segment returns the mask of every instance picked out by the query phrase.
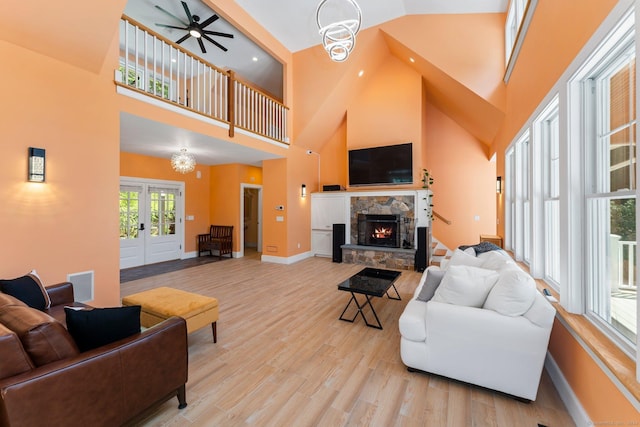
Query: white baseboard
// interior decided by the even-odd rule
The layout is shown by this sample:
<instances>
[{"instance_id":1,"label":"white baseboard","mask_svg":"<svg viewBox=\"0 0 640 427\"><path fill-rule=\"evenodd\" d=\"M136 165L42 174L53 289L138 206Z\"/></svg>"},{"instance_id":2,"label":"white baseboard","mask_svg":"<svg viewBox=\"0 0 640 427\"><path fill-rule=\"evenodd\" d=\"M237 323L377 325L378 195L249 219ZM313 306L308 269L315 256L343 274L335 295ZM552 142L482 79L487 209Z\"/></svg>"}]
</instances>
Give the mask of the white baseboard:
<instances>
[{"instance_id":1,"label":"white baseboard","mask_svg":"<svg viewBox=\"0 0 640 427\"><path fill-rule=\"evenodd\" d=\"M554 385L567 409L567 410L577 427L592 427L593 423L586 412L553 358L550 353L547 353L545 361L545 367Z\"/></svg>"},{"instance_id":2,"label":"white baseboard","mask_svg":"<svg viewBox=\"0 0 640 427\"><path fill-rule=\"evenodd\" d=\"M261 261L266 262L289 265L303 260L312 257L314 254L310 251L295 255L291 257L281 257L266 255L261 255Z\"/></svg>"},{"instance_id":3,"label":"white baseboard","mask_svg":"<svg viewBox=\"0 0 640 427\"><path fill-rule=\"evenodd\" d=\"M191 252L186 252L184 253L182 258L180 259L185 259L196 258L198 255L197 251L193 251Z\"/></svg>"}]
</instances>

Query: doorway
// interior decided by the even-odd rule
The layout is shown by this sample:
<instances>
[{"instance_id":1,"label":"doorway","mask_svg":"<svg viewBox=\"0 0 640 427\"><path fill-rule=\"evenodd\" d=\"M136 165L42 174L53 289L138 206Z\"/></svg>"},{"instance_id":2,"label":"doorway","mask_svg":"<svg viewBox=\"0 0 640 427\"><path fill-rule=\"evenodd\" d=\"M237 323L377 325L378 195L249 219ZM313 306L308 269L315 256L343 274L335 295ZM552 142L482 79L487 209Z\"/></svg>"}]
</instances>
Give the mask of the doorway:
<instances>
[{"instance_id":1,"label":"doorway","mask_svg":"<svg viewBox=\"0 0 640 427\"><path fill-rule=\"evenodd\" d=\"M182 219L184 208L184 183L181 182L131 178L121 178L119 198L120 269L122 269L183 258L184 230Z\"/></svg>"},{"instance_id":2,"label":"doorway","mask_svg":"<svg viewBox=\"0 0 640 427\"><path fill-rule=\"evenodd\" d=\"M244 256L245 249L248 251L262 252L262 229L261 225L262 211L262 186L251 184L241 184L241 203L240 210L242 223L240 229L241 252L240 256Z\"/></svg>"}]
</instances>

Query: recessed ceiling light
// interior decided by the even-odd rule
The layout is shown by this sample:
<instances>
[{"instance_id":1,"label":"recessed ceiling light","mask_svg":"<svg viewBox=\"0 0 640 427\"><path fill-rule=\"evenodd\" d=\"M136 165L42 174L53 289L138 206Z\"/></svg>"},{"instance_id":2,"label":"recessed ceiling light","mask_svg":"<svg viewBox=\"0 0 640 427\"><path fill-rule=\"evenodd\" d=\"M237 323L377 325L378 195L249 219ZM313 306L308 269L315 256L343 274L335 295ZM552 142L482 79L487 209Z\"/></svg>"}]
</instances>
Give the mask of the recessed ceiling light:
<instances>
[{"instance_id":1,"label":"recessed ceiling light","mask_svg":"<svg viewBox=\"0 0 640 427\"><path fill-rule=\"evenodd\" d=\"M358 74L358 77L362 77L364 73L364 70L360 70Z\"/></svg>"},{"instance_id":2,"label":"recessed ceiling light","mask_svg":"<svg viewBox=\"0 0 640 427\"><path fill-rule=\"evenodd\" d=\"M254 56L252 59L253 62L257 62L258 61L258 57Z\"/></svg>"},{"instance_id":3,"label":"recessed ceiling light","mask_svg":"<svg viewBox=\"0 0 640 427\"><path fill-rule=\"evenodd\" d=\"M412 57L409 58L410 62L415 63L415 59Z\"/></svg>"}]
</instances>

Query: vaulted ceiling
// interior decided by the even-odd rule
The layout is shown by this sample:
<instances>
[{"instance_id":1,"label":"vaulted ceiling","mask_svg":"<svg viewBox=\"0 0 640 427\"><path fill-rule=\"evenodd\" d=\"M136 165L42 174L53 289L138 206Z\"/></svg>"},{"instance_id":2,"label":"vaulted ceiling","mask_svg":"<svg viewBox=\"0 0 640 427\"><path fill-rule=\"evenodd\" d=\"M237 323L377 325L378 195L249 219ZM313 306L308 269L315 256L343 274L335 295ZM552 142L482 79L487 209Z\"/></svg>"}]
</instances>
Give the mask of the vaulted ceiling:
<instances>
[{"instance_id":1,"label":"vaulted ceiling","mask_svg":"<svg viewBox=\"0 0 640 427\"><path fill-rule=\"evenodd\" d=\"M467 61L472 68L482 54L494 58L496 48L478 43L474 35L465 28L465 16L503 16L508 0L360 0L364 29L359 37L354 59L338 68L333 64L327 65L327 81L314 83L330 87L323 99L313 103L321 112L345 104L348 91L332 90L336 88L347 89L355 84L354 76L362 66L373 68L388 55L394 55L423 76L425 87L433 103L457 121L480 140L489 144L495 132L502 107L502 91L495 76L501 74L491 70L494 81L487 83L487 76L458 74L460 69L470 69L453 64ZM53 2L28 0L17 2L0 2L0 39L51 57L94 73L106 72L111 65L104 63L118 38L118 22L127 5L127 0L114 0L107 2L84 2L77 0L60 0ZM205 4L214 9L218 6L227 11L233 9L235 16L246 14L248 20L257 21L264 29L253 30L248 38L265 52L274 53L261 44L261 36L269 33L300 60L295 60L299 65L309 49L320 49L315 16L318 0L273 0L269 1L233 0L201 0ZM296 105L296 122L308 120L298 131L303 140L323 128L322 113L314 119L304 111L306 106ZM443 52L438 48L442 39L463 49L458 52ZM415 57L415 62L408 63L408 55ZM237 21L230 19L230 24L237 25ZM192 4L200 0L185 0ZM242 54L241 48L232 53ZM222 17L228 19L223 10ZM302 65L296 69L304 70Z\"/></svg>"}]
</instances>

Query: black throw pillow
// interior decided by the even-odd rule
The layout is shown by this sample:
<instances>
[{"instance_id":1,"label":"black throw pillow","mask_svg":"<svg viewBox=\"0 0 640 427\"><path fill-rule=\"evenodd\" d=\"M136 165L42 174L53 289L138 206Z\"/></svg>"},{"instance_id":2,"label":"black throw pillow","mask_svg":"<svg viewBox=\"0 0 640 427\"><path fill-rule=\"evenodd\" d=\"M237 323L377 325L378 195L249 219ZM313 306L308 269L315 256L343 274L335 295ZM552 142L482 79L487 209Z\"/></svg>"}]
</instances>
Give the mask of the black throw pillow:
<instances>
[{"instance_id":1,"label":"black throw pillow","mask_svg":"<svg viewBox=\"0 0 640 427\"><path fill-rule=\"evenodd\" d=\"M0 291L4 293L12 296L20 300L31 307L42 311L49 308L51 302L49 296L37 275L34 271L24 276L13 279L8 279L0 280Z\"/></svg>"},{"instance_id":2,"label":"black throw pillow","mask_svg":"<svg viewBox=\"0 0 640 427\"><path fill-rule=\"evenodd\" d=\"M459 249L464 251L464 250L468 248L472 248L475 250L476 256L479 254L495 250L501 250L502 248L490 242L480 242L479 244L471 245L463 245L459 246Z\"/></svg>"},{"instance_id":3,"label":"black throw pillow","mask_svg":"<svg viewBox=\"0 0 640 427\"><path fill-rule=\"evenodd\" d=\"M76 310L65 306L67 328L81 352L93 349L119 340L130 336L140 332L140 319L141 305L109 308L97 308Z\"/></svg>"}]
</instances>

